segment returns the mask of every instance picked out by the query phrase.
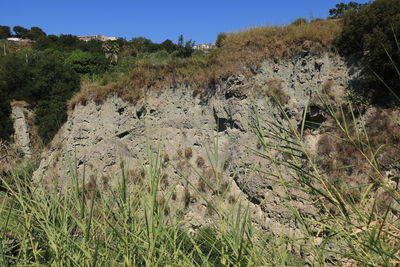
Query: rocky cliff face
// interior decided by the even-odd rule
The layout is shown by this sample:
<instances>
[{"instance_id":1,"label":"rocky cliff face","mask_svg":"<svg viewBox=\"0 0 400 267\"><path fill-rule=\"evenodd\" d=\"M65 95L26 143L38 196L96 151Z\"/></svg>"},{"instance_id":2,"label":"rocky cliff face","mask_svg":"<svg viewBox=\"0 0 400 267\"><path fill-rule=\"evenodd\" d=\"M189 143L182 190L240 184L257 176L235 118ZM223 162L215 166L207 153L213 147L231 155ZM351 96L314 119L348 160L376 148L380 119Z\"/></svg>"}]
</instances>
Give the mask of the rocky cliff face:
<instances>
[{"instance_id":1,"label":"rocky cliff face","mask_svg":"<svg viewBox=\"0 0 400 267\"><path fill-rule=\"evenodd\" d=\"M14 137L13 137L15 145L23 154L23 156L27 157L31 157L32 153L30 133L29 125L28 120L32 120L34 114L29 110L27 108L27 104L23 102L13 102L12 105L12 112L11 117L13 121L14 132Z\"/></svg>"},{"instance_id":2,"label":"rocky cliff face","mask_svg":"<svg viewBox=\"0 0 400 267\"><path fill-rule=\"evenodd\" d=\"M68 188L75 173L100 187L116 186L122 169L119 163L123 162L132 184L140 175L140 167L147 163L147 153L149 144L162 149L165 175L161 188L173 188L174 207L185 210L186 220L191 221L194 225L208 216L212 217L205 202L198 196L198 192L203 192L211 199L217 198L218 191L225 192L223 205L229 205L242 199L241 203L249 203L255 219L264 227L279 227L283 224L293 228L294 221L287 207L287 194L297 196L289 203L307 212L315 212L311 206L301 200L307 197L300 191L287 192L276 182L263 175L251 171L250 167L265 164L261 159L250 152L248 148L258 149L257 140L252 130L256 114L266 120L272 121L281 120L281 115L271 98L275 94L295 123L300 122L306 101L329 85L330 92L337 101L341 101L343 91L358 75L357 67L349 66L339 58L326 55L316 58L306 54L279 62L267 61L254 71L254 76L248 79L241 75L234 75L219 82L214 90L206 94L194 96L189 89L167 89L160 93L150 92L138 104L130 104L116 97L110 97L101 104L91 102L85 105L78 105L69 116L68 120L57 135L47 150L43 152L41 164L33 177L38 181L46 183L56 180L61 187ZM214 190L204 185L205 178ZM318 116L318 112L309 116Z\"/></svg>"}]
</instances>

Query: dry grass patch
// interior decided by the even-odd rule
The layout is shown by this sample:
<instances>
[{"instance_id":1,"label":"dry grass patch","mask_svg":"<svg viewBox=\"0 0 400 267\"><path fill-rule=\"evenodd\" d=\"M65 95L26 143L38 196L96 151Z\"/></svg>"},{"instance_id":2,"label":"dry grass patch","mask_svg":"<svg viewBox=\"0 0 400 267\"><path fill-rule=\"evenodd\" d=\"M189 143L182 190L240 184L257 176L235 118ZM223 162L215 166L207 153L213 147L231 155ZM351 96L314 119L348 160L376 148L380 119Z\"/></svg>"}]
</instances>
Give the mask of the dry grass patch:
<instances>
[{"instance_id":1,"label":"dry grass patch","mask_svg":"<svg viewBox=\"0 0 400 267\"><path fill-rule=\"evenodd\" d=\"M342 21L332 19L297 25L292 25L281 27L263 27L249 29L241 32L228 34L222 43L222 47L215 50L204 57L174 58L161 61L154 61L147 59L139 61L136 68L124 75L116 82L104 85L94 82L83 84L81 92L74 96L69 105L70 109L74 108L76 104L80 103L84 104L92 100L98 102L104 101L109 95L116 95L128 101L136 102L149 90L161 90L180 87L189 88L196 94L209 90L217 80L239 72L247 76L252 76L251 68L260 64L265 59L280 59L298 54L305 50L313 54L322 54L330 50L335 37L342 29Z\"/></svg>"},{"instance_id":2,"label":"dry grass patch","mask_svg":"<svg viewBox=\"0 0 400 267\"><path fill-rule=\"evenodd\" d=\"M10 103L11 106L14 107L19 107L28 108L30 106L26 101L22 101L12 100Z\"/></svg>"},{"instance_id":3,"label":"dry grass patch","mask_svg":"<svg viewBox=\"0 0 400 267\"><path fill-rule=\"evenodd\" d=\"M313 54L321 54L331 49L333 40L342 29L342 22L339 20L323 20L310 23L298 25L293 25L282 27L261 27L249 29L238 33L228 34L223 44L223 48L220 53L219 56L225 59L225 65L233 64L238 61L244 65L251 64L257 64L264 59L269 58L281 59L281 58L293 56L300 53L304 50L308 50Z\"/></svg>"},{"instance_id":4,"label":"dry grass patch","mask_svg":"<svg viewBox=\"0 0 400 267\"><path fill-rule=\"evenodd\" d=\"M346 124L347 131L332 128L322 135L317 142L317 161L318 165L325 173L331 182L338 185L342 185L354 199L359 198L364 189L358 186L370 183L378 184L382 182L380 177L385 173L392 173L392 175L398 175L398 170L400 166L400 158L398 148L400 146L399 113L394 110L377 108L365 116L364 123L365 131L369 134L365 135L361 125L354 123L350 111L337 112L342 115L335 114L337 121L344 128ZM347 139L352 141L347 142L342 142ZM374 157L371 151L376 151ZM383 199L377 198L378 203Z\"/></svg>"}]
</instances>

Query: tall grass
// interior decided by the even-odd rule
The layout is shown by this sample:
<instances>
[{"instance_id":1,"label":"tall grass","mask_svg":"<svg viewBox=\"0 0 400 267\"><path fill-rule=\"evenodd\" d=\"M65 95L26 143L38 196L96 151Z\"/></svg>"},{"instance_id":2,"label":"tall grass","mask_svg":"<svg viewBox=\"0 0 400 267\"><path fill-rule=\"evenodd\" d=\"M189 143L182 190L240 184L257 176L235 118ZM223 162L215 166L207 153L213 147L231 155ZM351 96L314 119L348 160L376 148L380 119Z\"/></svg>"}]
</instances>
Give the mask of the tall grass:
<instances>
[{"instance_id":1,"label":"tall grass","mask_svg":"<svg viewBox=\"0 0 400 267\"><path fill-rule=\"evenodd\" d=\"M392 266L400 261L399 245L400 229L397 212L400 196L393 183L386 175L382 163L382 153L386 153L385 146L400 150L396 144L378 144L376 140L382 140L368 133L369 126L350 103L345 107L336 107L324 96L320 96L324 113L332 123L320 126L319 131L327 133L341 144L352 149L352 155L360 155L356 163L361 165L371 178L366 182L360 181L356 186L362 194L355 198L353 193L319 163L319 158L305 145L304 138L307 131L306 112L300 125L295 125L277 101L282 115L282 121L266 121L258 117L253 129L264 150L252 151L274 166L273 170L257 170L264 173L271 173L271 179L280 179L288 191L299 188L309 194L311 203L320 209L320 213L309 216L289 205L303 235L297 238L290 237L283 231L279 233L266 232L254 227L246 205L237 204L233 210L223 210L218 203L228 196L217 190L222 182L223 162L218 156L218 141L208 157L217 184L210 184L202 173L197 172L198 179L202 179L206 187L218 196L214 202L186 177L184 173L179 173L198 195L208 203L218 217L214 224L202 227L194 232L188 231L187 225L170 205L171 193L159 190L164 171L163 153L149 147L143 180L134 184L128 184L128 177L122 163L118 186L104 193L84 177L69 177L76 182L67 192L60 192L57 184L48 185L47 190L38 189L30 180L32 170L25 168L15 169L8 178L1 180L6 191L0 204L1 227L0 260L4 265L107 266L301 266L307 262L316 266L337 265ZM336 175L343 173L354 166L337 166ZM285 154L282 158L274 156L274 152Z\"/></svg>"},{"instance_id":2,"label":"tall grass","mask_svg":"<svg viewBox=\"0 0 400 267\"><path fill-rule=\"evenodd\" d=\"M280 179L288 191L301 189L310 195L310 202L321 210L313 216L306 215L293 207L289 207L292 211L304 236L303 241L315 264L322 266L326 264L353 266L393 266L400 263L400 226L397 208L400 200L400 195L396 183L397 176L389 178L382 163L382 158L393 156L385 148L390 147L398 152L400 148L398 143L391 144L385 142L391 139L384 139L383 143L379 144L372 142L374 136L369 135L369 128L359 111L349 103L342 107L333 106L325 95L321 95L320 100L324 114L331 123L321 124L319 131L327 134L331 138L337 141L335 145L344 146L351 154L339 155L352 161L354 165L336 164L334 172L328 171L325 166L320 164L320 156L310 149L305 142L305 129L307 124L305 114L300 125L294 124L276 99L282 116L281 122L265 121L260 118L253 128L264 149L261 153L255 149L254 152L272 165L277 170L272 177ZM348 183L340 178L346 177L346 172L359 166L369 176L368 180L353 181ZM287 155L283 159L273 156L275 151ZM360 196L354 197L352 189L360 190ZM357 180L357 174L353 173L352 178ZM391 129L380 129L385 132ZM258 170L264 172L271 170Z\"/></svg>"},{"instance_id":3,"label":"tall grass","mask_svg":"<svg viewBox=\"0 0 400 267\"><path fill-rule=\"evenodd\" d=\"M148 164L144 166L145 174L143 181L132 186L127 186L127 177L122 164L119 186L107 192L101 192L94 186L89 186L84 177L72 177L76 183L66 192L60 192L57 184L49 185L46 190L39 189L28 179L32 173L26 173L25 179L21 179L21 174L11 174L11 180L3 181L7 192L0 206L1 224L0 261L3 265L34 266L48 265L59 266L259 266L265 263L261 246L254 237L245 212L239 209L233 222L233 216L222 217L219 224L201 228L195 233L189 233L183 221L168 208L169 198L167 194L162 194L159 188L163 171L162 167L161 152L155 154L148 148Z\"/></svg>"}]
</instances>

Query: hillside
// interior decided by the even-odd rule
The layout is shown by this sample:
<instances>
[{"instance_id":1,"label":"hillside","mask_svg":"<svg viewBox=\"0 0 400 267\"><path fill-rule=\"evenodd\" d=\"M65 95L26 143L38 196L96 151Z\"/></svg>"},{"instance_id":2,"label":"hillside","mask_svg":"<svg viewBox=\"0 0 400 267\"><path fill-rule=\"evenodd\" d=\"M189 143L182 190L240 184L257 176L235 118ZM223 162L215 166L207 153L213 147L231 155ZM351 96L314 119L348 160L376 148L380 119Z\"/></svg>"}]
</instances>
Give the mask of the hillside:
<instances>
[{"instance_id":1,"label":"hillside","mask_svg":"<svg viewBox=\"0 0 400 267\"><path fill-rule=\"evenodd\" d=\"M299 25L293 25L282 27L267 27L250 29L242 32L227 34L221 43L221 47L207 55L196 56L185 58L144 59L138 62L136 67L121 77L117 81L102 85L97 82L85 84L80 92L70 102L71 109L78 103L84 103L91 100L98 101L104 100L109 96L115 94L129 101L138 101L147 90L161 90L165 88L182 87L187 87L195 93L204 93L209 90L213 90L214 82L239 72L248 77L256 73L260 63L267 59L281 60L299 54L303 51L316 55L320 55L332 50L333 39L341 32L341 21L331 19L312 22Z\"/></svg>"},{"instance_id":2,"label":"hillside","mask_svg":"<svg viewBox=\"0 0 400 267\"><path fill-rule=\"evenodd\" d=\"M216 47L205 51L194 49L194 42L180 36L176 44L169 40L157 44L143 37L105 42L84 42L71 35L51 36L33 27L24 34L37 38L28 49L11 51L0 58L0 96L0 114L14 131L11 143L0 141L0 261L7 265L142 266L397 266L400 261L399 245L400 229L400 156L399 62L400 7L395 0L378 0L365 4L343 3L330 10L330 18L308 21L301 17L287 26L254 28L232 33L221 33L216 39ZM4 127L0 134L6 137L11 131Z\"/></svg>"}]
</instances>

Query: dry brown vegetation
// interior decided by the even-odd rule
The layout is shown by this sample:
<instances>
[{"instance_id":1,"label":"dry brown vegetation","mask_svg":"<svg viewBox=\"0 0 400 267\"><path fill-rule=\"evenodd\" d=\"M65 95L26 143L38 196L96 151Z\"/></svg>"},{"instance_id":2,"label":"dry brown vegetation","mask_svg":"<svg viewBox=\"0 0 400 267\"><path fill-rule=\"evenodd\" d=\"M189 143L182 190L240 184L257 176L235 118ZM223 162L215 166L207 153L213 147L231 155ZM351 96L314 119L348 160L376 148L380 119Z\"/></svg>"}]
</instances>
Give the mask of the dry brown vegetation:
<instances>
[{"instance_id":1,"label":"dry brown vegetation","mask_svg":"<svg viewBox=\"0 0 400 267\"><path fill-rule=\"evenodd\" d=\"M270 79L266 82L267 84L267 96L271 97L279 101L280 104L285 104L288 102L289 98L289 96L283 91L282 86L282 82L284 81L277 79Z\"/></svg>"},{"instance_id":2,"label":"dry brown vegetation","mask_svg":"<svg viewBox=\"0 0 400 267\"><path fill-rule=\"evenodd\" d=\"M399 117L398 111L377 108L365 119L365 131L369 134L361 135L363 129L355 129L355 127L361 128L361 126L352 122L351 113L337 118L342 125L347 125L349 136L344 132L336 130L331 130L321 136L318 141L317 146L317 151L318 155L317 162L321 169L324 170L331 181L337 184L342 184L351 194L353 198L357 199L364 189L359 187L360 184L374 183L379 184L381 181L375 179L381 176L378 172L387 173L393 173L390 175L395 175L400 166L400 155L397 148L400 144L400 129L398 123L395 119ZM377 151L376 160L379 168L373 168L373 159L365 147L370 147L373 151ZM343 142L346 138L354 141L351 142Z\"/></svg>"},{"instance_id":3,"label":"dry brown vegetation","mask_svg":"<svg viewBox=\"0 0 400 267\"><path fill-rule=\"evenodd\" d=\"M185 158L188 159L192 158L193 154L192 149L189 147L185 149Z\"/></svg>"},{"instance_id":4,"label":"dry brown vegetation","mask_svg":"<svg viewBox=\"0 0 400 267\"><path fill-rule=\"evenodd\" d=\"M32 47L33 42L28 40L23 40L18 42L12 41L0 40L0 44L3 52L3 48L7 54L10 53L17 53L24 49L31 49Z\"/></svg>"},{"instance_id":5,"label":"dry brown vegetation","mask_svg":"<svg viewBox=\"0 0 400 267\"><path fill-rule=\"evenodd\" d=\"M82 85L82 89L70 102L70 109L74 108L76 104L80 103L84 104L89 101L101 102L111 95L117 95L128 101L135 102L139 100L147 90L161 90L171 87L184 87L191 88L195 94L209 89L214 82L220 79L239 72L251 76L250 68L259 65L264 59L280 59L298 54L305 50L313 54L321 54L331 49L334 38L342 29L342 21L333 19L317 21L299 25L292 25L281 27L263 27L248 29L241 32L228 34L222 43L222 47L213 51L205 58L192 57L184 59L174 58L164 62L151 62L144 60L138 63L138 66L128 73L124 75L116 82L104 85L95 82Z\"/></svg>"},{"instance_id":6,"label":"dry brown vegetation","mask_svg":"<svg viewBox=\"0 0 400 267\"><path fill-rule=\"evenodd\" d=\"M205 161L203 157L199 156L198 156L196 160L196 163L197 167L201 168L205 165Z\"/></svg>"},{"instance_id":7,"label":"dry brown vegetation","mask_svg":"<svg viewBox=\"0 0 400 267\"><path fill-rule=\"evenodd\" d=\"M10 103L11 106L18 107L29 107L29 104L25 101L20 101L12 100Z\"/></svg>"}]
</instances>

